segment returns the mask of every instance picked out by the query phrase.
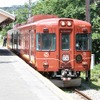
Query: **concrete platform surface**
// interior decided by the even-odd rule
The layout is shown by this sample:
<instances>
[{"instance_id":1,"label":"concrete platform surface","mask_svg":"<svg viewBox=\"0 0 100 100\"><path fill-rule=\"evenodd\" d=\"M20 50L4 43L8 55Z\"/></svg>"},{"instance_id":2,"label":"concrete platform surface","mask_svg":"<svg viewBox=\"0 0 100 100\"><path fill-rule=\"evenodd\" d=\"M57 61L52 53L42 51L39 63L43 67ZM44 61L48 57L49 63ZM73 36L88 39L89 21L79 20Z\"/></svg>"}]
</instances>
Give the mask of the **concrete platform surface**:
<instances>
[{"instance_id":1,"label":"concrete platform surface","mask_svg":"<svg viewBox=\"0 0 100 100\"><path fill-rule=\"evenodd\" d=\"M72 100L72 99L69 94L66 93L61 90L52 83L47 79L40 74L32 68L21 59L17 56L12 54L8 49L0 47L0 100Z\"/></svg>"}]
</instances>

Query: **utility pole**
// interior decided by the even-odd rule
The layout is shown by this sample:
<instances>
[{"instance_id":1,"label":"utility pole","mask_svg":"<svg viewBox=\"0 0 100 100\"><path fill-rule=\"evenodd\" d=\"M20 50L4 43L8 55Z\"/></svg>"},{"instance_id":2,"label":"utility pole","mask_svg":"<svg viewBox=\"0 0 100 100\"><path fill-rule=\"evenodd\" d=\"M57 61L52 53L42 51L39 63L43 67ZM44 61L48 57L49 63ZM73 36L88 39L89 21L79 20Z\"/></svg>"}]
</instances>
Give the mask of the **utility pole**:
<instances>
[{"instance_id":1,"label":"utility pole","mask_svg":"<svg viewBox=\"0 0 100 100\"><path fill-rule=\"evenodd\" d=\"M86 21L90 23L90 0L85 0L86 8ZM89 70L87 71L86 72L86 81L90 81L91 73L91 71Z\"/></svg>"},{"instance_id":2,"label":"utility pole","mask_svg":"<svg viewBox=\"0 0 100 100\"><path fill-rule=\"evenodd\" d=\"M90 22L90 0L85 0L86 6L86 21L89 22Z\"/></svg>"},{"instance_id":3,"label":"utility pole","mask_svg":"<svg viewBox=\"0 0 100 100\"><path fill-rule=\"evenodd\" d=\"M32 14L31 9L31 4L32 4L31 0L29 0L29 7L28 5L29 11L29 16L28 17L30 18Z\"/></svg>"}]
</instances>

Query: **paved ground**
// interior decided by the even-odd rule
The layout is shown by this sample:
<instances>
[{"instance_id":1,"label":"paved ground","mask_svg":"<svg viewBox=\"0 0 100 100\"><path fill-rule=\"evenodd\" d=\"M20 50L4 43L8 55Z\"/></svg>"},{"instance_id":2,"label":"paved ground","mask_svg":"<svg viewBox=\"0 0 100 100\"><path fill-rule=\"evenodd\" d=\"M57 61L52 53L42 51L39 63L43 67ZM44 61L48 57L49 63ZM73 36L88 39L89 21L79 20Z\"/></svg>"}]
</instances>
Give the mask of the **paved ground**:
<instances>
[{"instance_id":1,"label":"paved ground","mask_svg":"<svg viewBox=\"0 0 100 100\"><path fill-rule=\"evenodd\" d=\"M27 64L25 62L15 55L12 55L12 53L8 51L5 47L0 47L0 100L72 100L72 98L68 96L70 95L68 94L67 94L62 91L54 85L47 79L41 75Z\"/></svg>"}]
</instances>

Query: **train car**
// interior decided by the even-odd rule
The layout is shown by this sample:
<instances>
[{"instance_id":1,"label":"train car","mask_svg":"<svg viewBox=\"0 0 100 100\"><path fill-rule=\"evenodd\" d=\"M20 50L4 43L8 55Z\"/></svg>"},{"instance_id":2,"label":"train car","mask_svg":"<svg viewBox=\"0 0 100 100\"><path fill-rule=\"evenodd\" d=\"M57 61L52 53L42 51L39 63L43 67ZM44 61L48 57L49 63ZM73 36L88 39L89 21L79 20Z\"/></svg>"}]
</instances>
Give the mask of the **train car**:
<instances>
[{"instance_id":1,"label":"train car","mask_svg":"<svg viewBox=\"0 0 100 100\"><path fill-rule=\"evenodd\" d=\"M91 24L85 21L75 19L67 18L58 18L57 16L53 15L36 15L30 18L29 18L25 25L21 25L17 24L14 28L8 31L7 41L8 47L9 48L21 55L22 59L23 58L29 63L38 71L42 74L51 78L59 78L64 81L64 80L73 79L80 77L80 72L85 71L86 73L86 79L89 79L90 77L90 73L89 75L90 70L91 52Z\"/></svg>"}]
</instances>

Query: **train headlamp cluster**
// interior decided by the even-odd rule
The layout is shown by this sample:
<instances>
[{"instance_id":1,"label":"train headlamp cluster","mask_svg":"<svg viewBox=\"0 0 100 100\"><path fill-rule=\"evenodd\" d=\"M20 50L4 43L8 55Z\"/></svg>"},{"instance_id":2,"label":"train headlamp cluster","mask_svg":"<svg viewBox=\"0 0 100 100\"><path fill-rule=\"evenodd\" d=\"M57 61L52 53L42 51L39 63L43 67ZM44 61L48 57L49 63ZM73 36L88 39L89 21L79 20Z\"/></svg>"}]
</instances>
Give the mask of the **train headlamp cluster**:
<instances>
[{"instance_id":1,"label":"train headlamp cluster","mask_svg":"<svg viewBox=\"0 0 100 100\"><path fill-rule=\"evenodd\" d=\"M72 25L72 21L60 21L60 25L63 27L66 26L71 27Z\"/></svg>"},{"instance_id":2,"label":"train headlamp cluster","mask_svg":"<svg viewBox=\"0 0 100 100\"><path fill-rule=\"evenodd\" d=\"M72 26L72 25L71 21L67 21L67 26L70 26L68 27Z\"/></svg>"},{"instance_id":3,"label":"train headlamp cluster","mask_svg":"<svg viewBox=\"0 0 100 100\"><path fill-rule=\"evenodd\" d=\"M65 61L69 61L69 55L67 54L63 54L62 56L62 60Z\"/></svg>"},{"instance_id":4,"label":"train headlamp cluster","mask_svg":"<svg viewBox=\"0 0 100 100\"><path fill-rule=\"evenodd\" d=\"M61 26L66 26L66 25L65 21L61 21Z\"/></svg>"},{"instance_id":5,"label":"train headlamp cluster","mask_svg":"<svg viewBox=\"0 0 100 100\"><path fill-rule=\"evenodd\" d=\"M78 63L82 62L82 57L79 53L76 57L76 62L80 62Z\"/></svg>"}]
</instances>

